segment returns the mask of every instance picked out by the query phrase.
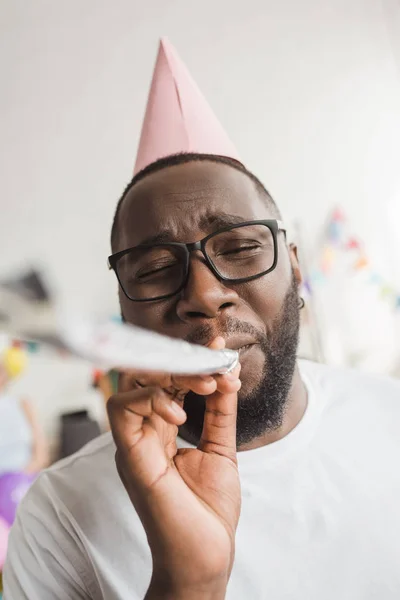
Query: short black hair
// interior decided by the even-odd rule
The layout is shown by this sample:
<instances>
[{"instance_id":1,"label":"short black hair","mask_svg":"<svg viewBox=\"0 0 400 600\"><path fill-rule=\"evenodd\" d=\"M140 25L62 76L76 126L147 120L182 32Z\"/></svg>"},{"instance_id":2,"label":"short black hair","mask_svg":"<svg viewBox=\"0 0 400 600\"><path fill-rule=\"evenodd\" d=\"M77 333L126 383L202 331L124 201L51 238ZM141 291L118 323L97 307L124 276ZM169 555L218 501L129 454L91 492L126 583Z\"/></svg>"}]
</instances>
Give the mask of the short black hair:
<instances>
[{"instance_id":1,"label":"short black hair","mask_svg":"<svg viewBox=\"0 0 400 600\"><path fill-rule=\"evenodd\" d=\"M228 165L245 174L252 180L261 196L265 199L268 206L272 211L276 218L281 219L281 214L274 200L260 180L239 161L228 157L217 155L197 153L179 153L162 158L150 164L135 175L125 188L118 202L114 216L111 232L111 244L112 250L115 246L116 242L118 219L123 200L131 189L140 181L147 176L168 167L184 164L190 162L199 162L206 161Z\"/></svg>"}]
</instances>

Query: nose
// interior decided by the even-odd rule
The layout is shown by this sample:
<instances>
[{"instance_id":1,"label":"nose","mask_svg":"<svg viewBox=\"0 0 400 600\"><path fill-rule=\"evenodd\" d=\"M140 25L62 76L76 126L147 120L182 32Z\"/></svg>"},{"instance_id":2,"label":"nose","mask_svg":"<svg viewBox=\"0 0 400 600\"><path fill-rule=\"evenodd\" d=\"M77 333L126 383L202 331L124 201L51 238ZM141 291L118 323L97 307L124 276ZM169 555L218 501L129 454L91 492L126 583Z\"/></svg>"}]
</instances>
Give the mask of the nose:
<instances>
[{"instance_id":1,"label":"nose","mask_svg":"<svg viewBox=\"0 0 400 600\"><path fill-rule=\"evenodd\" d=\"M184 322L193 322L193 320L210 319L220 316L222 312L226 311L238 304L239 298L238 294L231 288L227 287L221 282L216 277L209 268L202 257L197 255L192 254L190 263L190 270L187 283L178 301L176 309L179 319Z\"/></svg>"}]
</instances>

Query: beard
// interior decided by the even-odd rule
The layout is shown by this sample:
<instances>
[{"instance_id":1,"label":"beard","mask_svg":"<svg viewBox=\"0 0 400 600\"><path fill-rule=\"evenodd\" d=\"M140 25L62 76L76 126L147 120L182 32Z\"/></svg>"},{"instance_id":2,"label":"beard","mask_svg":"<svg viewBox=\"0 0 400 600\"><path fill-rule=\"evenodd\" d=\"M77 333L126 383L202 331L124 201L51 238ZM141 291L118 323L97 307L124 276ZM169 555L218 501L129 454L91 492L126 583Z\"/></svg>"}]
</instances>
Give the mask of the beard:
<instances>
[{"instance_id":1,"label":"beard","mask_svg":"<svg viewBox=\"0 0 400 600\"><path fill-rule=\"evenodd\" d=\"M222 334L244 333L249 334L257 340L264 355L264 366L260 381L247 392L245 384L238 396L237 431L237 444L238 448L258 438L265 433L276 430L282 426L295 369L298 344L300 319L298 289L293 273L292 280L279 313L269 328L266 335L248 323L232 318L225 319ZM201 437L205 408L205 399L190 392L185 397L184 408L187 414L187 420L180 430L180 434L189 442L197 444ZM211 332L211 327L204 326L195 331L191 338L191 342L208 336Z\"/></svg>"}]
</instances>

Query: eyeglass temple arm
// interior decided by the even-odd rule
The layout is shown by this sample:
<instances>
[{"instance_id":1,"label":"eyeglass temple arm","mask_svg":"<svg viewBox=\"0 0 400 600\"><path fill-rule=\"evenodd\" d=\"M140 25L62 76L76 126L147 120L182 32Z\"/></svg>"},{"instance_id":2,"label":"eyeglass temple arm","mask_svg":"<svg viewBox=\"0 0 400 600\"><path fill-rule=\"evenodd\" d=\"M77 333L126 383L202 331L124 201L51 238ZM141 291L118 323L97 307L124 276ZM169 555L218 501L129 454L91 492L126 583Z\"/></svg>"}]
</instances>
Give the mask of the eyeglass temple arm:
<instances>
[{"instance_id":1,"label":"eyeglass temple arm","mask_svg":"<svg viewBox=\"0 0 400 600\"><path fill-rule=\"evenodd\" d=\"M278 230L281 230L285 232L286 234L287 230L282 220L276 220L277 226L278 226Z\"/></svg>"}]
</instances>

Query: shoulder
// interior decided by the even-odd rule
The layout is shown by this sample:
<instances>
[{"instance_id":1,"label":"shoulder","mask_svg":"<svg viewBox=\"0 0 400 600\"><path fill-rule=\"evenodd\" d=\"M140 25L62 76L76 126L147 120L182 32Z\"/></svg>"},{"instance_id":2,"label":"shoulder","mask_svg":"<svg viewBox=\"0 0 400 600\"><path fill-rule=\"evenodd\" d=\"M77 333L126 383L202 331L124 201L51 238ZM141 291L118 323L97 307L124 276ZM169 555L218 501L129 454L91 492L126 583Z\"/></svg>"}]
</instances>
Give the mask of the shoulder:
<instances>
[{"instance_id":1,"label":"shoulder","mask_svg":"<svg viewBox=\"0 0 400 600\"><path fill-rule=\"evenodd\" d=\"M86 598L98 595L98 589L90 560L86 556L85 541L89 532L98 526L98 519L91 519L87 516L96 512L96 500L107 480L113 477L113 443L109 433L93 441L76 454L56 464L39 475L18 507L17 516L10 535L7 559L4 572L4 582L7 597L18 599L39 598L47 599L58 597L61 592L63 597Z\"/></svg>"},{"instance_id":2,"label":"shoulder","mask_svg":"<svg viewBox=\"0 0 400 600\"><path fill-rule=\"evenodd\" d=\"M54 505L59 510L73 513L78 505L86 502L90 498L92 503L98 493L104 493L104 488L110 486L118 488L121 484L116 470L114 458L115 452L114 442L109 432L98 437L76 453L56 463L41 473L32 486L20 506L20 512L29 511L34 507L39 507L45 503Z\"/></svg>"},{"instance_id":3,"label":"shoulder","mask_svg":"<svg viewBox=\"0 0 400 600\"><path fill-rule=\"evenodd\" d=\"M386 376L373 374L350 368L333 367L305 360L299 361L300 371L306 382L309 381L311 385L324 392L328 398L353 398L362 396L366 399L384 401L400 401L400 380Z\"/></svg>"},{"instance_id":4,"label":"shoulder","mask_svg":"<svg viewBox=\"0 0 400 600\"><path fill-rule=\"evenodd\" d=\"M124 588L127 572L139 586L146 586L151 573L151 559L145 532L118 475L114 459L115 447L111 434L107 433L90 443L77 453L59 462L41 473L20 504L17 513L17 517L11 532L5 576L10 598L33 598L28 592L21 593L21 573L24 573L24 582L37 592L35 598L48 599L58 597L55 589L61 589L64 597L74 598L101 597L101 585L113 590L115 585ZM140 573L144 568L146 572L145 578ZM119 551L118 562L114 553Z\"/></svg>"},{"instance_id":5,"label":"shoulder","mask_svg":"<svg viewBox=\"0 0 400 600\"><path fill-rule=\"evenodd\" d=\"M395 438L398 439L397 431L392 430L400 418L400 380L384 376L367 373L353 369L332 367L301 360L299 364L302 377L325 415L325 423L336 423L342 432L346 423L350 424L357 429L361 428L380 431L385 437L392 432Z\"/></svg>"},{"instance_id":6,"label":"shoulder","mask_svg":"<svg viewBox=\"0 0 400 600\"><path fill-rule=\"evenodd\" d=\"M90 469L96 473L105 471L114 466L115 445L111 433L107 432L99 436L87 444L80 450L74 454L66 458L59 461L45 471L45 474L52 477L69 478L72 474L76 474L86 469L90 464Z\"/></svg>"}]
</instances>

